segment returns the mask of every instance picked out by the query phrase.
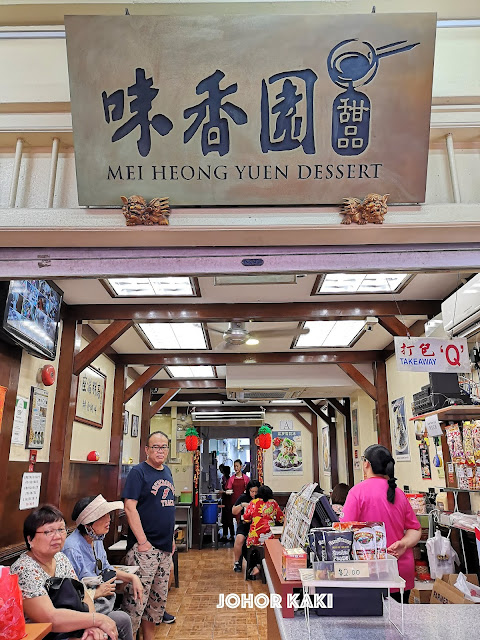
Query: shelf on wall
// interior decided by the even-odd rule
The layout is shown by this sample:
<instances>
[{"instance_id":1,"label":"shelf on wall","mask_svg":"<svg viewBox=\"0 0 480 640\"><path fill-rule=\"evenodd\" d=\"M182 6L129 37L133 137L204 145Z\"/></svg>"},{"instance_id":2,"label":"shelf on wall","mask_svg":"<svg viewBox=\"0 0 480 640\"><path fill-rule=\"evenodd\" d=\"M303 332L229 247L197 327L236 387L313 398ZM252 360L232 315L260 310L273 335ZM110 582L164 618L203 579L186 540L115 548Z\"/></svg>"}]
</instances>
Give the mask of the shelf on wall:
<instances>
[{"instance_id":1,"label":"shelf on wall","mask_svg":"<svg viewBox=\"0 0 480 640\"><path fill-rule=\"evenodd\" d=\"M410 418L410 421L422 420L429 416L438 415L439 421L452 421L459 420L480 419L480 405L456 405L452 406L446 407L435 411L429 412Z\"/></svg>"}]
</instances>

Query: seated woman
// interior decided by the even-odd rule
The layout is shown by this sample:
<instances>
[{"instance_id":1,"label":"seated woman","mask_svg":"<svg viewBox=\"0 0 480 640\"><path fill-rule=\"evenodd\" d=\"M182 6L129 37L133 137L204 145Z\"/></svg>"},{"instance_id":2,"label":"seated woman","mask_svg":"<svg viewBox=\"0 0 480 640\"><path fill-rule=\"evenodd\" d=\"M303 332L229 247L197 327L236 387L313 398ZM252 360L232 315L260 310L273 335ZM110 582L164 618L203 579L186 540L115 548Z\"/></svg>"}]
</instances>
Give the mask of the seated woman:
<instances>
[{"instance_id":1,"label":"seated woman","mask_svg":"<svg viewBox=\"0 0 480 640\"><path fill-rule=\"evenodd\" d=\"M240 519L242 514L252 500L256 497L260 484L258 480L251 480L246 487L245 493L239 496L232 508L232 515ZM240 520L237 526L234 548L234 556L235 560L233 568L235 572L242 572L242 556L244 544L249 531L249 525Z\"/></svg>"},{"instance_id":2,"label":"seated woman","mask_svg":"<svg viewBox=\"0 0 480 640\"><path fill-rule=\"evenodd\" d=\"M66 540L63 551L71 562L77 575L87 586L94 585L92 596L96 612L103 613L115 621L118 631L120 640L133 640L131 619L126 612L113 610L115 599L115 575L109 577L108 572L114 571L113 567L109 564L104 546L103 541L110 528L110 513L115 510L124 508L122 501L107 502L104 497L100 495L83 498L76 503L72 512L72 519L77 523L77 528ZM131 582L136 599L142 601L143 589L142 584L137 576L121 570L116 570L116 577L124 582Z\"/></svg>"},{"instance_id":3,"label":"seated woman","mask_svg":"<svg viewBox=\"0 0 480 640\"><path fill-rule=\"evenodd\" d=\"M27 622L44 623L52 623L53 633L47 636L48 640L65 639L72 637L80 637L84 640L118 640L117 628L114 621L102 614L96 613L91 598L85 593L84 601L89 611L79 611L61 608L55 608L48 594L46 582L51 577L78 579L68 558L61 551L66 537L66 527L64 517L58 509L48 504L36 509L26 517L23 530L27 549L11 567L11 573L18 575L19 585L22 592L25 618Z\"/></svg>"},{"instance_id":4,"label":"seated woman","mask_svg":"<svg viewBox=\"0 0 480 640\"><path fill-rule=\"evenodd\" d=\"M270 487L264 485L259 488L256 499L252 500L245 511L244 520L246 524L250 523L249 531L247 539L247 549L251 549L249 556L249 562L247 568L247 579L255 580L257 575L260 571L260 565L263 555L263 546L266 540L272 536L271 528L275 523L282 524L284 520L284 515L278 504L273 498L273 493Z\"/></svg>"},{"instance_id":5,"label":"seated woman","mask_svg":"<svg viewBox=\"0 0 480 640\"><path fill-rule=\"evenodd\" d=\"M349 485L342 483L338 483L333 489L330 498L332 509L338 516L340 520L343 516L343 509L348 493L350 489Z\"/></svg>"}]
</instances>

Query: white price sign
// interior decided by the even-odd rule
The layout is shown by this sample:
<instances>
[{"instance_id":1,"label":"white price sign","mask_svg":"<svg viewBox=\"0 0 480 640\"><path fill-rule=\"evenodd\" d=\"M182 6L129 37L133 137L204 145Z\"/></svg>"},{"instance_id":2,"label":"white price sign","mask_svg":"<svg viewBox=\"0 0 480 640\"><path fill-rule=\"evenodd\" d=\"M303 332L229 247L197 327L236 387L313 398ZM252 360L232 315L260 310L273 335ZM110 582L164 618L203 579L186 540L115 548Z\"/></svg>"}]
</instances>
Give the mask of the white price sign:
<instances>
[{"instance_id":1,"label":"white price sign","mask_svg":"<svg viewBox=\"0 0 480 640\"><path fill-rule=\"evenodd\" d=\"M369 578L369 567L368 563L360 562L336 562L334 565L334 579L355 578Z\"/></svg>"},{"instance_id":2,"label":"white price sign","mask_svg":"<svg viewBox=\"0 0 480 640\"><path fill-rule=\"evenodd\" d=\"M428 433L430 437L442 436L442 430L441 426L439 422L438 415L434 415L430 416L425 416L425 426Z\"/></svg>"}]
</instances>

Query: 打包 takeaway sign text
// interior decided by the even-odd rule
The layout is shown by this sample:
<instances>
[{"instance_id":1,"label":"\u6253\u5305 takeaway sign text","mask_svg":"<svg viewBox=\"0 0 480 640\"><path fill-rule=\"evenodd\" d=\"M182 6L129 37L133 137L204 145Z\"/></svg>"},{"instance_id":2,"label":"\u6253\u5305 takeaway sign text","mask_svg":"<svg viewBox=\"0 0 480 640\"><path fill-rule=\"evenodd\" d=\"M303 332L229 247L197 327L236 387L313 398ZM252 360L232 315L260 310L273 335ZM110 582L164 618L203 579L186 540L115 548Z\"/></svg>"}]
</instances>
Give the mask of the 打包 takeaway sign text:
<instances>
[{"instance_id":1,"label":"\u6253\u5305 takeaway sign text","mask_svg":"<svg viewBox=\"0 0 480 640\"><path fill-rule=\"evenodd\" d=\"M174 205L285 205L339 203L347 196L364 197L370 192L390 193L389 202L423 202L425 194L436 14L368 14L343 16L228 16L190 17L168 16L71 16L65 18L79 204L84 205L119 205L121 195L139 193L147 199L164 194Z\"/></svg>"},{"instance_id":2,"label":"\u6253\u5305 takeaway sign text","mask_svg":"<svg viewBox=\"0 0 480 640\"><path fill-rule=\"evenodd\" d=\"M463 373L470 372L471 368L468 352L467 340L462 338L451 339L395 337L395 351L398 370L426 372L446 372Z\"/></svg>"}]
</instances>

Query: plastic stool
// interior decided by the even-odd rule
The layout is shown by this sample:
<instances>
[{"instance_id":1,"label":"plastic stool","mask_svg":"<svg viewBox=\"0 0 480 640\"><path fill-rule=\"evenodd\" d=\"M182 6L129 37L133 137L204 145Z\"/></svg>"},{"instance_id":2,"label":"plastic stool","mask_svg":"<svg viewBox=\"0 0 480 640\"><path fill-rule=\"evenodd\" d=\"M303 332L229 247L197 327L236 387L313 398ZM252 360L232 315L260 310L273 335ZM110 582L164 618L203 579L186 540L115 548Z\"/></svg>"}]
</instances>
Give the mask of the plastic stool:
<instances>
[{"instance_id":1,"label":"plastic stool","mask_svg":"<svg viewBox=\"0 0 480 640\"><path fill-rule=\"evenodd\" d=\"M216 549L218 550L219 546L219 530L218 521L214 524L207 524L201 523L200 528L200 532L199 549L202 549L203 545L203 539L204 535L208 529L211 531L212 538L212 542L214 543Z\"/></svg>"}]
</instances>

